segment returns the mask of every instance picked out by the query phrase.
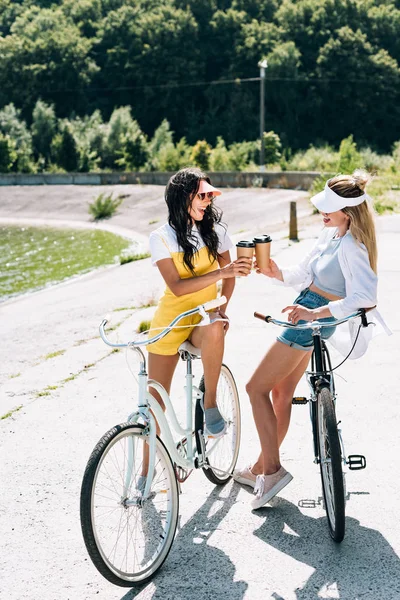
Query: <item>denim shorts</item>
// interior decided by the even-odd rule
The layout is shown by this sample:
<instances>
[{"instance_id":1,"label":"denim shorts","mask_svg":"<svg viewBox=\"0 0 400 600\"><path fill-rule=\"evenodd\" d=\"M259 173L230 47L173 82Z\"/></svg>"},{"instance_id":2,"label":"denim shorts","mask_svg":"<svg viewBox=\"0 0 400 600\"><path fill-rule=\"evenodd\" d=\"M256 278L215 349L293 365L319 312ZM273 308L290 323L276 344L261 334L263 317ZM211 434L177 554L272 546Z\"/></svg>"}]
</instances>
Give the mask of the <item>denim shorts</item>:
<instances>
[{"instance_id":1,"label":"denim shorts","mask_svg":"<svg viewBox=\"0 0 400 600\"><path fill-rule=\"evenodd\" d=\"M277 337L277 340L297 349L304 350L313 350L313 342L312 329L307 329L297 330L289 328L284 330L283 333ZM306 288L300 294L294 301L293 304L297 304L312 309L327 305L331 301L322 296ZM335 326L327 328L321 328L321 337L325 340L332 336L336 328ZM320 319L321 322L335 322L336 318L332 317ZM303 320L299 320L298 324L307 323Z\"/></svg>"}]
</instances>

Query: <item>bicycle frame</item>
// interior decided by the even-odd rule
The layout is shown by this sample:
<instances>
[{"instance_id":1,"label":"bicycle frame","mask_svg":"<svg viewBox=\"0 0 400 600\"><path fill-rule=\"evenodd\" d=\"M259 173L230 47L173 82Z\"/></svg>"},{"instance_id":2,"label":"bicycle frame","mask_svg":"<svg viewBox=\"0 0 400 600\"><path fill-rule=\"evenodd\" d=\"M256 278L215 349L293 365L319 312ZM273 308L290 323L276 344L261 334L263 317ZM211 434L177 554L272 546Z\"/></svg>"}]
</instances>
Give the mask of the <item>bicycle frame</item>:
<instances>
[{"instance_id":1,"label":"bicycle frame","mask_svg":"<svg viewBox=\"0 0 400 600\"><path fill-rule=\"evenodd\" d=\"M180 424L168 394L164 387L153 379L149 379L146 366L146 359L140 347L154 342L167 335L182 318L195 314L199 314L210 322L209 316L206 311L225 303L226 299L222 297L180 314L161 332L149 340L124 344L116 344L109 341L106 336L104 330L107 320L103 320L100 326L100 336L106 344L113 347L131 349L140 355L140 367L138 375L138 410L129 415L128 422L135 424L141 419L146 427L146 432L149 436L149 460L148 475L143 493L143 500L148 498L155 468L155 452L156 446L157 424L163 441L173 462L178 466L185 469L193 469L193 467L206 467L207 463L206 459L220 440L216 439L207 452L203 447L203 454L196 463L192 436L194 428L193 417L193 403L203 398L203 392L197 387L193 385L192 358L188 353L186 357L186 375L185 379L186 409L186 429ZM173 430L187 440L187 449L186 458L180 454L174 441L168 419L170 420ZM133 444L127 449L130 454L127 471L125 478L124 494L126 495L132 479L133 451ZM148 391L149 387L155 389L161 397L165 406L165 413L153 395Z\"/></svg>"},{"instance_id":2,"label":"bicycle frame","mask_svg":"<svg viewBox=\"0 0 400 600\"><path fill-rule=\"evenodd\" d=\"M312 426L313 438L314 463L318 464L320 460L319 454L317 428L317 397L320 390L324 387L329 387L329 388L335 403L336 397L334 391L334 379L331 370L329 355L321 336L321 327L316 327L313 331L313 345L314 347L311 364L311 370L305 373L307 382L310 389L310 403L309 407L310 413L310 418ZM330 369L329 372L326 368L325 352L327 356Z\"/></svg>"},{"instance_id":3,"label":"bicycle frame","mask_svg":"<svg viewBox=\"0 0 400 600\"><path fill-rule=\"evenodd\" d=\"M332 322L326 323L317 320L303 324L296 325L274 319L255 311L254 316L269 323L292 329L312 329L313 343L314 350L313 354L312 371L306 371L306 377L310 390L311 401L310 404L310 417L313 431L314 459L315 464L319 462L318 436L316 431L317 407L317 400L318 392L324 387L328 386L335 404L336 398L333 373L328 351L321 337L321 329L325 327L332 327ZM346 322L354 318L360 317L362 326L367 328L368 324L366 314L369 309L360 309L354 313L335 322L335 326ZM347 458L345 452L343 440L339 427L338 432L342 453L343 464L347 464ZM328 360L328 369L327 369L324 352Z\"/></svg>"}]
</instances>

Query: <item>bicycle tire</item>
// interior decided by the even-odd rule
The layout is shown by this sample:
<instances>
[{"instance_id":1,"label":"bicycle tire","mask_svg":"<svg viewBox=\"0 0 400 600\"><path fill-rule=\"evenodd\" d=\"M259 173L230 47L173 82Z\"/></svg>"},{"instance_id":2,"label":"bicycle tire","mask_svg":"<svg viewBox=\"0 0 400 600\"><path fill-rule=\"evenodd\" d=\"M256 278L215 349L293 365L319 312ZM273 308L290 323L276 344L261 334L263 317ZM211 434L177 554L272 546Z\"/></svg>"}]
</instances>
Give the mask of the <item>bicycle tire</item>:
<instances>
[{"instance_id":1,"label":"bicycle tire","mask_svg":"<svg viewBox=\"0 0 400 600\"><path fill-rule=\"evenodd\" d=\"M217 386L217 405L223 417L228 423L227 430L223 437L215 440L211 439L206 444L207 448L211 443L215 444L215 448L210 455L208 459L208 466L202 470L209 481L217 485L224 485L230 480L237 461L240 446L241 422L239 396L235 380L231 371L224 363L221 370ZM200 380L199 389L205 394L204 376Z\"/></svg>"},{"instance_id":2,"label":"bicycle tire","mask_svg":"<svg viewBox=\"0 0 400 600\"><path fill-rule=\"evenodd\" d=\"M151 579L161 567L167 557L173 543L178 519L179 505L178 489L173 464L165 446L157 435L156 442L156 456L155 471L149 497L143 501L141 486L138 482L142 461L144 443L148 438L143 425L124 423L111 428L100 440L89 458L82 482L80 502L81 527L85 544L90 557L98 571L111 583L124 587L140 585Z\"/></svg>"},{"instance_id":3,"label":"bicycle tire","mask_svg":"<svg viewBox=\"0 0 400 600\"><path fill-rule=\"evenodd\" d=\"M337 427L337 423L334 404L331 393L328 388L323 388L318 394L317 416L318 426L318 439L320 466L321 477L324 501L328 520L329 531L332 538L335 542L339 543L343 540L345 532L345 495L342 465L341 447Z\"/></svg>"}]
</instances>

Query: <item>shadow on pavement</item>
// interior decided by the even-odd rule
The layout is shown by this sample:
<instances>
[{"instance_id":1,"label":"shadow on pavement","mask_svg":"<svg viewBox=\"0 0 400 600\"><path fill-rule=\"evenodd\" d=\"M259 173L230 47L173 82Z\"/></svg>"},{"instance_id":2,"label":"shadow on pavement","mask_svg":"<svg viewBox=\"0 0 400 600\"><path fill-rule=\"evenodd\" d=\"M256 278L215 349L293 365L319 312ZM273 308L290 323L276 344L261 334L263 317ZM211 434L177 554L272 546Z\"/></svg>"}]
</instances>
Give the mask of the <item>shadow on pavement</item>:
<instances>
[{"instance_id":1,"label":"shadow on pavement","mask_svg":"<svg viewBox=\"0 0 400 600\"><path fill-rule=\"evenodd\" d=\"M161 570L157 573L152 581L139 588L134 588L124 595L120 600L131 600L141 594L141 598L185 600L190 597L194 600L206 600L213 598L225 597L231 600L241 600L244 596L248 586L245 581L234 581L235 567L229 557L221 550L212 546L208 542L212 534L218 527L236 501L240 487L232 483L228 483L226 487L215 487L204 503L183 527L179 529L169 555Z\"/></svg>"},{"instance_id":2,"label":"shadow on pavement","mask_svg":"<svg viewBox=\"0 0 400 600\"><path fill-rule=\"evenodd\" d=\"M359 597L368 600L375 600L379 598L387 600L398 600L400 596L400 559L380 532L360 525L359 521L351 517L346 517L346 533L342 544L336 544L329 535L326 517L316 518L308 517L295 505L282 498L274 498L273 506L256 512L264 521L254 534L268 544L298 561L314 568L314 572L303 587L295 590L296 598L300 600L309 600L323 597L344 600L354 600ZM275 593L271 596L277 600L282 599L279 594Z\"/></svg>"}]
</instances>

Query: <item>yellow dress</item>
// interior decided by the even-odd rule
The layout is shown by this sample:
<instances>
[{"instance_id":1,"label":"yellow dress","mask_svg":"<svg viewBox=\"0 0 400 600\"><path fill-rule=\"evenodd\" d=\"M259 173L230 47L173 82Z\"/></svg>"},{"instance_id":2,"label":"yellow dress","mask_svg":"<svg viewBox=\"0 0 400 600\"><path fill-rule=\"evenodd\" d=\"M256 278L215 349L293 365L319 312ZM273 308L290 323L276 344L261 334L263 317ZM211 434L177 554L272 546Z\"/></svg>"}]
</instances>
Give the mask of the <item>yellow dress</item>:
<instances>
[{"instance_id":1,"label":"yellow dress","mask_svg":"<svg viewBox=\"0 0 400 600\"><path fill-rule=\"evenodd\" d=\"M167 287L159 302L156 312L152 320L150 336L154 336L165 327L179 314L217 297L217 285L213 284L203 289L190 294L186 294L178 297ZM181 343L188 339L195 326L202 318L197 314L181 320L178 325L190 325L187 327L173 330L160 340L147 346L148 352L163 355L172 355L176 354ZM213 271L219 268L218 262L208 255L208 248L204 246L193 256L193 261L196 277ZM183 252L169 252L181 279L194 277L183 263Z\"/></svg>"}]
</instances>

